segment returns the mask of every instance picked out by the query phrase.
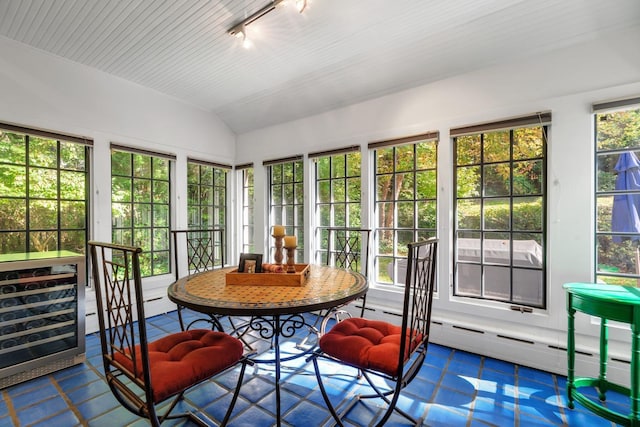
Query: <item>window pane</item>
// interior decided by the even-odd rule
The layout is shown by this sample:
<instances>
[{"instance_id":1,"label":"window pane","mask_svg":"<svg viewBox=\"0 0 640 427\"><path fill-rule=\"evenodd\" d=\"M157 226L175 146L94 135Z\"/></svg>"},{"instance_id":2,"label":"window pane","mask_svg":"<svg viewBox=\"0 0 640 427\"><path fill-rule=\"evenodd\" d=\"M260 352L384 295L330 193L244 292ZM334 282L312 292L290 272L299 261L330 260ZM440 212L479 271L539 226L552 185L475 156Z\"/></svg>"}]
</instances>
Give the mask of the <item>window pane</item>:
<instances>
[{"instance_id":1,"label":"window pane","mask_svg":"<svg viewBox=\"0 0 640 427\"><path fill-rule=\"evenodd\" d=\"M25 199L0 198L0 230L22 230L26 229L26 203ZM2 253L12 253L3 251Z\"/></svg>"},{"instance_id":2,"label":"window pane","mask_svg":"<svg viewBox=\"0 0 640 427\"><path fill-rule=\"evenodd\" d=\"M430 170L422 172L416 172L416 184L420 194L423 198L432 199L436 199L437 195L437 189L436 185L437 179L437 174L436 170Z\"/></svg>"},{"instance_id":3,"label":"window pane","mask_svg":"<svg viewBox=\"0 0 640 427\"><path fill-rule=\"evenodd\" d=\"M83 230L76 231L61 231L60 236L61 239L60 244L60 250L66 250L71 251L76 253L80 253L84 252L85 245L87 240L86 236L86 232Z\"/></svg>"},{"instance_id":4,"label":"window pane","mask_svg":"<svg viewBox=\"0 0 640 427\"><path fill-rule=\"evenodd\" d=\"M136 202L151 202L151 185L152 181L148 179L133 179L133 200Z\"/></svg>"},{"instance_id":5,"label":"window pane","mask_svg":"<svg viewBox=\"0 0 640 427\"><path fill-rule=\"evenodd\" d=\"M471 165L481 163L481 150L480 135L470 135L468 136L463 136L456 138L456 155L457 165Z\"/></svg>"},{"instance_id":6,"label":"window pane","mask_svg":"<svg viewBox=\"0 0 640 427\"><path fill-rule=\"evenodd\" d=\"M83 145L72 143L60 142L60 167L64 169L80 171L85 171L85 148Z\"/></svg>"},{"instance_id":7,"label":"window pane","mask_svg":"<svg viewBox=\"0 0 640 427\"><path fill-rule=\"evenodd\" d=\"M484 134L483 143L483 152L484 162L499 162L509 160L510 156L510 144L509 131L500 131L498 132L493 132Z\"/></svg>"},{"instance_id":8,"label":"window pane","mask_svg":"<svg viewBox=\"0 0 640 427\"><path fill-rule=\"evenodd\" d=\"M389 173L393 172L394 168L394 148L385 148L383 149L376 150L376 173L379 174L385 173Z\"/></svg>"},{"instance_id":9,"label":"window pane","mask_svg":"<svg viewBox=\"0 0 640 427\"><path fill-rule=\"evenodd\" d=\"M428 143L420 143L416 145L416 169L437 169L437 145Z\"/></svg>"},{"instance_id":10,"label":"window pane","mask_svg":"<svg viewBox=\"0 0 640 427\"><path fill-rule=\"evenodd\" d=\"M483 213L484 223L483 228L491 230L508 230L510 226L510 199L489 199L484 201Z\"/></svg>"},{"instance_id":11,"label":"window pane","mask_svg":"<svg viewBox=\"0 0 640 427\"><path fill-rule=\"evenodd\" d=\"M301 263L304 245L304 236L301 234L304 226L304 204L303 181L303 168L302 161L294 161L270 166L269 199L270 207L269 228L275 225L284 225L287 234L297 236L297 258ZM275 248L272 240L269 246L270 248L268 258L272 260Z\"/></svg>"},{"instance_id":12,"label":"window pane","mask_svg":"<svg viewBox=\"0 0 640 427\"><path fill-rule=\"evenodd\" d=\"M414 173L401 173L396 175L396 189L400 189L398 199L401 200L414 200L416 196L414 189Z\"/></svg>"},{"instance_id":13,"label":"window pane","mask_svg":"<svg viewBox=\"0 0 640 427\"><path fill-rule=\"evenodd\" d=\"M414 170L414 159L415 161L414 152L414 144L409 144L411 145L406 145L395 148L396 164L396 171L410 171Z\"/></svg>"},{"instance_id":14,"label":"window pane","mask_svg":"<svg viewBox=\"0 0 640 427\"><path fill-rule=\"evenodd\" d=\"M470 167L461 167L456 170L457 197L461 198L466 197L477 197L481 195L481 187L482 183L481 168L480 166L474 166Z\"/></svg>"},{"instance_id":15,"label":"window pane","mask_svg":"<svg viewBox=\"0 0 640 427\"><path fill-rule=\"evenodd\" d=\"M359 176L356 178L351 178L347 179L347 200L353 202L359 202L361 199L361 180Z\"/></svg>"},{"instance_id":16,"label":"window pane","mask_svg":"<svg viewBox=\"0 0 640 427\"><path fill-rule=\"evenodd\" d=\"M35 229L47 230L58 229L58 202L49 200L32 200L29 204L29 218L30 228Z\"/></svg>"},{"instance_id":17,"label":"window pane","mask_svg":"<svg viewBox=\"0 0 640 427\"><path fill-rule=\"evenodd\" d=\"M22 166L0 165L0 176L5 177L0 183L0 195L7 197L18 197L22 198L26 197L26 167Z\"/></svg>"},{"instance_id":18,"label":"window pane","mask_svg":"<svg viewBox=\"0 0 640 427\"><path fill-rule=\"evenodd\" d=\"M57 141L38 137L30 136L29 139L29 164L33 166L53 168L57 168L58 154Z\"/></svg>"},{"instance_id":19,"label":"window pane","mask_svg":"<svg viewBox=\"0 0 640 427\"><path fill-rule=\"evenodd\" d=\"M346 184L344 180L334 180L332 190L333 190L332 195L332 201L335 202L345 202L346 200L345 185Z\"/></svg>"},{"instance_id":20,"label":"window pane","mask_svg":"<svg viewBox=\"0 0 640 427\"><path fill-rule=\"evenodd\" d=\"M394 200L395 196L394 191L393 180L392 182L393 175L379 175L376 180L377 186L377 197L376 199L381 201Z\"/></svg>"},{"instance_id":21,"label":"window pane","mask_svg":"<svg viewBox=\"0 0 640 427\"><path fill-rule=\"evenodd\" d=\"M346 161L345 156L335 156L331 158L332 164L332 178L338 178L346 176Z\"/></svg>"},{"instance_id":22,"label":"window pane","mask_svg":"<svg viewBox=\"0 0 640 427\"><path fill-rule=\"evenodd\" d=\"M504 196L510 194L510 168L509 164L502 164L488 165L484 167L484 175L483 179L484 189L484 196Z\"/></svg>"},{"instance_id":23,"label":"window pane","mask_svg":"<svg viewBox=\"0 0 640 427\"><path fill-rule=\"evenodd\" d=\"M112 240L118 243L140 247L144 250L140 257L141 275L145 277L168 272L170 264L168 260L169 228L170 221L169 216L170 186L168 180L170 163L168 159L141 154L112 151ZM192 187L188 186L188 199L192 197ZM156 262L163 262L162 266Z\"/></svg>"},{"instance_id":24,"label":"window pane","mask_svg":"<svg viewBox=\"0 0 640 427\"><path fill-rule=\"evenodd\" d=\"M423 228L436 229L437 225L437 203L434 201L427 201L429 202L424 202L418 205L418 227Z\"/></svg>"},{"instance_id":25,"label":"window pane","mask_svg":"<svg viewBox=\"0 0 640 427\"><path fill-rule=\"evenodd\" d=\"M637 105L620 110L596 114L594 118L596 130L595 139L596 147L595 158L597 169L595 192L596 208L596 224L595 231L596 249L596 278L602 282L637 287L640 282L640 267L638 245L640 238L640 224L636 219L640 201L638 169L635 165L638 161L640 141L640 109Z\"/></svg>"},{"instance_id":26,"label":"window pane","mask_svg":"<svg viewBox=\"0 0 640 427\"><path fill-rule=\"evenodd\" d=\"M517 160L524 159L531 159L543 157L543 135L542 137L543 129L540 127L535 127L533 128L522 128L514 130L513 158Z\"/></svg>"},{"instance_id":27,"label":"window pane","mask_svg":"<svg viewBox=\"0 0 640 427\"><path fill-rule=\"evenodd\" d=\"M318 203L329 203L331 200L331 189L330 191L331 181L318 181L317 184L317 195L316 193Z\"/></svg>"},{"instance_id":28,"label":"window pane","mask_svg":"<svg viewBox=\"0 0 640 427\"><path fill-rule=\"evenodd\" d=\"M152 158L149 156L133 153L133 176L140 178L151 178L151 162Z\"/></svg>"},{"instance_id":29,"label":"window pane","mask_svg":"<svg viewBox=\"0 0 640 427\"><path fill-rule=\"evenodd\" d=\"M455 224L456 245L454 294L541 307L545 307L544 293L544 274L545 190L545 143L546 127L538 126L529 128L517 128L465 136L454 138L456 158L454 162L457 186ZM515 265L529 268L532 273L514 272ZM516 278L528 281L516 285ZM482 146L482 156L478 148Z\"/></svg>"},{"instance_id":30,"label":"window pane","mask_svg":"<svg viewBox=\"0 0 640 427\"><path fill-rule=\"evenodd\" d=\"M3 249L3 253L17 253L24 252L26 245L27 240L25 232L0 232L0 245Z\"/></svg>"},{"instance_id":31,"label":"window pane","mask_svg":"<svg viewBox=\"0 0 640 427\"><path fill-rule=\"evenodd\" d=\"M70 200L85 200L85 184L86 174L83 172L78 172L60 171L60 198Z\"/></svg>"},{"instance_id":32,"label":"window pane","mask_svg":"<svg viewBox=\"0 0 640 427\"><path fill-rule=\"evenodd\" d=\"M524 197L513 199L513 224L512 229L520 231L543 231L543 223L544 219L543 214L543 197Z\"/></svg>"},{"instance_id":33,"label":"window pane","mask_svg":"<svg viewBox=\"0 0 640 427\"><path fill-rule=\"evenodd\" d=\"M134 214L133 219L134 223L134 227L151 227L151 212L152 204L133 204Z\"/></svg>"},{"instance_id":34,"label":"window pane","mask_svg":"<svg viewBox=\"0 0 640 427\"><path fill-rule=\"evenodd\" d=\"M112 202L128 202L132 201L132 183L130 178L126 177L112 177Z\"/></svg>"},{"instance_id":35,"label":"window pane","mask_svg":"<svg viewBox=\"0 0 640 427\"><path fill-rule=\"evenodd\" d=\"M530 161L514 163L513 174L513 195L543 194L543 173L543 163L540 159L535 161Z\"/></svg>"},{"instance_id":36,"label":"window pane","mask_svg":"<svg viewBox=\"0 0 640 427\"><path fill-rule=\"evenodd\" d=\"M132 226L132 204L112 203L112 226L117 228L128 227Z\"/></svg>"},{"instance_id":37,"label":"window pane","mask_svg":"<svg viewBox=\"0 0 640 427\"><path fill-rule=\"evenodd\" d=\"M397 202L398 217L397 228L414 228L414 202Z\"/></svg>"},{"instance_id":38,"label":"window pane","mask_svg":"<svg viewBox=\"0 0 640 427\"><path fill-rule=\"evenodd\" d=\"M0 130L0 157L4 162L9 163L22 165L26 164L25 136L24 135L12 133Z\"/></svg>"},{"instance_id":39,"label":"window pane","mask_svg":"<svg viewBox=\"0 0 640 427\"><path fill-rule=\"evenodd\" d=\"M481 228L481 203L480 199L472 199L468 200L458 200L457 205L457 229L466 229L477 230Z\"/></svg>"},{"instance_id":40,"label":"window pane","mask_svg":"<svg viewBox=\"0 0 640 427\"><path fill-rule=\"evenodd\" d=\"M130 153L115 151L111 152L111 158L112 176L131 176L132 172L131 165L131 160L132 156Z\"/></svg>"},{"instance_id":41,"label":"window pane","mask_svg":"<svg viewBox=\"0 0 640 427\"><path fill-rule=\"evenodd\" d=\"M169 223L169 205L165 205L153 204L153 227L159 227L163 229L162 231L157 231L164 233L168 231Z\"/></svg>"},{"instance_id":42,"label":"window pane","mask_svg":"<svg viewBox=\"0 0 640 427\"><path fill-rule=\"evenodd\" d=\"M58 244L57 231L37 231L29 233L29 252L40 252L53 251L58 249Z\"/></svg>"},{"instance_id":43,"label":"window pane","mask_svg":"<svg viewBox=\"0 0 640 427\"><path fill-rule=\"evenodd\" d=\"M29 176L29 196L36 198L47 198L52 199L57 198L57 192L58 188L57 183L57 171L54 169L31 168Z\"/></svg>"},{"instance_id":44,"label":"window pane","mask_svg":"<svg viewBox=\"0 0 640 427\"><path fill-rule=\"evenodd\" d=\"M86 206L85 202L73 201L60 201L61 217L61 228L68 229L85 229L86 210Z\"/></svg>"},{"instance_id":45,"label":"window pane","mask_svg":"<svg viewBox=\"0 0 640 427\"><path fill-rule=\"evenodd\" d=\"M195 184L197 185L199 183L200 165L196 163L191 162L187 162L187 183L190 184Z\"/></svg>"}]
</instances>

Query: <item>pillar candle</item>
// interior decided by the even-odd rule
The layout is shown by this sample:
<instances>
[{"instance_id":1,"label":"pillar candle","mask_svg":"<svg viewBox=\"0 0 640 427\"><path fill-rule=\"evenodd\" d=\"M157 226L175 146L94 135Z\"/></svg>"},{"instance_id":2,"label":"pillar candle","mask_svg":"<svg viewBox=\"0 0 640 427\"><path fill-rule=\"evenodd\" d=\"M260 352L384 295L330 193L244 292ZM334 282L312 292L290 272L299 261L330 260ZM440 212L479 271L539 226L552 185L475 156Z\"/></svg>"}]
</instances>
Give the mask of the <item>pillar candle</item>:
<instances>
[{"instance_id":1,"label":"pillar candle","mask_svg":"<svg viewBox=\"0 0 640 427\"><path fill-rule=\"evenodd\" d=\"M292 247L296 247L297 245L297 241L296 236L285 236L284 239L284 246L289 248Z\"/></svg>"},{"instance_id":2,"label":"pillar candle","mask_svg":"<svg viewBox=\"0 0 640 427\"><path fill-rule=\"evenodd\" d=\"M274 225L273 228L273 236L284 236L285 234L285 227L281 225Z\"/></svg>"}]
</instances>

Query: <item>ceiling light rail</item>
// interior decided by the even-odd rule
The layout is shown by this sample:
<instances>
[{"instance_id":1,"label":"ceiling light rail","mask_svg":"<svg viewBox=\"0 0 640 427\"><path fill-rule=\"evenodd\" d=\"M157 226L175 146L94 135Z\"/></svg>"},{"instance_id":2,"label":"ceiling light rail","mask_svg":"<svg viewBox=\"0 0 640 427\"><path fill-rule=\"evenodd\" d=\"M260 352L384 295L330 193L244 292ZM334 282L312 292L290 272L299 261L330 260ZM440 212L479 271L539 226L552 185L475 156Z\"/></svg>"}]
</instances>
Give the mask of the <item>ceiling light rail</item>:
<instances>
[{"instance_id":1,"label":"ceiling light rail","mask_svg":"<svg viewBox=\"0 0 640 427\"><path fill-rule=\"evenodd\" d=\"M243 39L243 47L248 48L252 46L251 42L247 37L247 26L251 24L275 9L279 6L289 3L295 3L296 8L299 13L303 13L307 6L309 0L272 0L265 6L236 24L227 31L232 36Z\"/></svg>"}]
</instances>

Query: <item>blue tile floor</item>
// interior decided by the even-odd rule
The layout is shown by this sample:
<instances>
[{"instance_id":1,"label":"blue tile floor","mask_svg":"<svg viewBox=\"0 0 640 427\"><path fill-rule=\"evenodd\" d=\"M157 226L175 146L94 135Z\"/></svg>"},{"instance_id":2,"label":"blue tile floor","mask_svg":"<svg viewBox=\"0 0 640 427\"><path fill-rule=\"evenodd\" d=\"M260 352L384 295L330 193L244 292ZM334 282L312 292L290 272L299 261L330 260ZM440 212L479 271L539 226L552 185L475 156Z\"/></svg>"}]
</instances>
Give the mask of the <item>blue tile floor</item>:
<instances>
[{"instance_id":1,"label":"blue tile floor","mask_svg":"<svg viewBox=\"0 0 640 427\"><path fill-rule=\"evenodd\" d=\"M426 361L419 374L404 392L400 405L410 413L425 418L425 426L466 426L615 426L610 422L596 417L579 405L572 411L566 406L565 377L437 345L431 343ZM149 424L120 407L103 380L99 338L95 333L86 336L86 362L0 391L0 426L93 426L97 427L142 426ZM282 366L282 414L284 426L318 426L333 425L318 388L312 366L302 357L285 362ZM230 425L258 427L275 425L274 369L272 364L259 364L249 368ZM237 372L231 371L197 386L186 394L186 400L215 420L221 420L230 397L229 391ZM327 388L335 401L351 399L361 385L352 371L338 371L336 365L326 363L322 368L324 373L331 373ZM179 330L176 311L147 319L149 339ZM380 410L371 403L359 403L350 413L346 421L348 426L369 426L372 416ZM629 399L611 392L607 397L607 405L623 413L628 412ZM269 353L269 343L252 336L252 344ZM408 425L403 418L393 416L386 426ZM167 425L189 426L185 421L171 421ZM282 343L282 350L293 349L293 343Z\"/></svg>"}]
</instances>

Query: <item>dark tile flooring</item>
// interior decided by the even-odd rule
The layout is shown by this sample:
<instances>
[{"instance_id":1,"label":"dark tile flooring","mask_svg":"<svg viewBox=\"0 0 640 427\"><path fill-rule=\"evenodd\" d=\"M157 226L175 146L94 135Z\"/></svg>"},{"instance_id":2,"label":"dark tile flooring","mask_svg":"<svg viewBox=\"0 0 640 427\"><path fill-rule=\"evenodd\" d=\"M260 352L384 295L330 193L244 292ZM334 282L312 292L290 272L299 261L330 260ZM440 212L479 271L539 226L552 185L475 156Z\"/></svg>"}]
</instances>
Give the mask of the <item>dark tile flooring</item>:
<instances>
[{"instance_id":1,"label":"dark tile flooring","mask_svg":"<svg viewBox=\"0 0 640 427\"><path fill-rule=\"evenodd\" d=\"M566 406L565 377L437 345L431 343L426 361L419 374L405 391L399 405L413 415L424 416L427 426L590 426L615 426L610 422L596 417L579 405L572 411ZM111 427L148 425L148 421L136 417L120 407L103 380L98 334L89 334L86 341L86 363L1 390L0 401L0 426L80 426ZM301 357L282 364L282 409L283 425L296 427L333 425L320 394L312 366ZM273 364L259 364L249 368L230 425L257 427L275 425L274 368ZM204 383L187 393L186 399L215 420L220 420L225 410L234 376L233 371ZM334 370L328 385L335 399L351 399L361 385L351 371L337 372L335 365L326 365L326 371ZM178 330L176 311L147 319L149 339ZM371 404L360 403L352 410L347 419L348 426L369 426L372 414L380 410ZM629 399L612 393L607 395L607 405L623 413L628 412ZM408 425L403 418L393 416L386 426ZM254 338L253 345L269 352L269 343ZM165 424L187 426L187 421L173 421ZM295 347L289 342L281 345L285 352Z\"/></svg>"}]
</instances>

